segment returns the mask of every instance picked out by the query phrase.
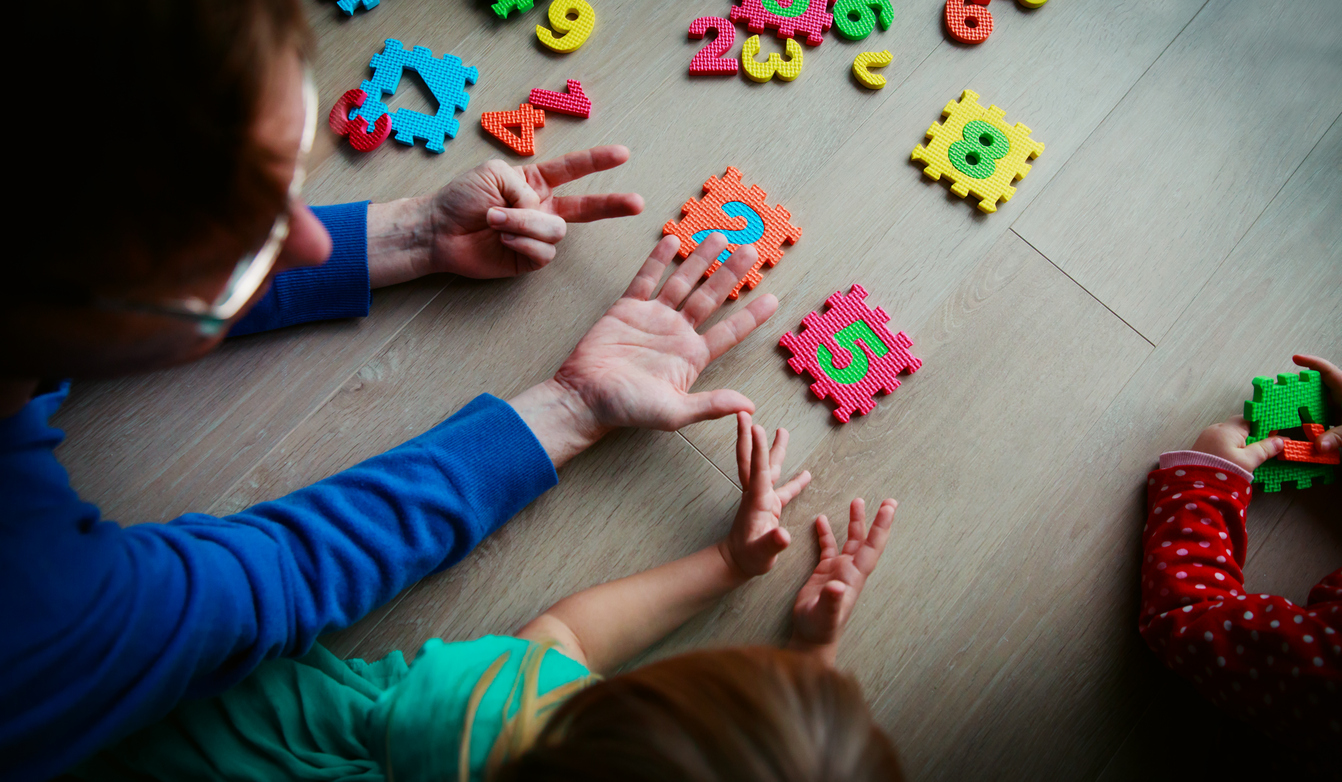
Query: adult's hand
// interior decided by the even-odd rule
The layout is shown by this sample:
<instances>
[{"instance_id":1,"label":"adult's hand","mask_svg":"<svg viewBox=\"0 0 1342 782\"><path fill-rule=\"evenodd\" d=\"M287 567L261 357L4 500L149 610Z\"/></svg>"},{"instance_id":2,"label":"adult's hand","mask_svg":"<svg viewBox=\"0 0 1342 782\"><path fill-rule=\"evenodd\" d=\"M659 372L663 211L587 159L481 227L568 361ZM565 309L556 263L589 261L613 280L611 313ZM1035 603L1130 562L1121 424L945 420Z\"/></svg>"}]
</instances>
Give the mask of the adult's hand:
<instances>
[{"instance_id":1,"label":"adult's hand","mask_svg":"<svg viewBox=\"0 0 1342 782\"><path fill-rule=\"evenodd\" d=\"M586 222L641 213L643 198L633 193L558 197L553 190L580 177L619 166L629 159L629 150L622 146L604 146L573 153L538 164L511 166L501 160L490 160L457 178L431 196L369 206L369 268L372 287L394 284L432 273L453 273L480 279L514 276L545 267L556 255L555 245L566 236L568 222Z\"/></svg>"},{"instance_id":2,"label":"adult's hand","mask_svg":"<svg viewBox=\"0 0 1342 782\"><path fill-rule=\"evenodd\" d=\"M696 422L754 410L754 404L740 392L724 389L690 394L690 388L707 365L739 343L777 310L778 300L770 294L755 298L743 309L699 335L697 329L717 310L738 280L745 275L758 256L752 246L741 247L704 284L698 284L708 266L728 244L724 236L715 232L697 247L657 292L658 283L680 244L675 236L663 237L624 294L583 337L553 378L511 400L558 466L616 427L638 427L671 431Z\"/></svg>"}]
</instances>

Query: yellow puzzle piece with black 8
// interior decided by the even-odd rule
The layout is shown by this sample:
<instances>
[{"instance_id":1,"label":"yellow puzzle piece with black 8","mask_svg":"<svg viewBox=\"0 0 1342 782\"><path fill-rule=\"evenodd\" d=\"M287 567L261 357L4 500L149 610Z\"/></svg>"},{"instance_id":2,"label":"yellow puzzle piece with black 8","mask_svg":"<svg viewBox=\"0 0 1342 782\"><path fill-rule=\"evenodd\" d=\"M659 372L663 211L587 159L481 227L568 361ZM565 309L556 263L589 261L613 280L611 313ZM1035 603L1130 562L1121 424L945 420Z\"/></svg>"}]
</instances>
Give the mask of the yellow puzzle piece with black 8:
<instances>
[{"instance_id":1,"label":"yellow puzzle piece with black 8","mask_svg":"<svg viewBox=\"0 0 1342 782\"><path fill-rule=\"evenodd\" d=\"M932 124L926 134L930 141L926 147L919 143L910 158L925 163L924 172L935 181L945 175L951 182L951 191L962 197L972 194L980 200L979 209L988 213L996 212L998 200L1007 201L1016 193L1012 182L1024 178L1032 167L1026 161L1037 157L1044 149L1044 145L1030 138L1031 130L1023 124L1009 125L1004 122L1004 111L994 104L985 110L978 102L979 94L966 88L959 100L951 100L942 111L944 122Z\"/></svg>"}]
</instances>

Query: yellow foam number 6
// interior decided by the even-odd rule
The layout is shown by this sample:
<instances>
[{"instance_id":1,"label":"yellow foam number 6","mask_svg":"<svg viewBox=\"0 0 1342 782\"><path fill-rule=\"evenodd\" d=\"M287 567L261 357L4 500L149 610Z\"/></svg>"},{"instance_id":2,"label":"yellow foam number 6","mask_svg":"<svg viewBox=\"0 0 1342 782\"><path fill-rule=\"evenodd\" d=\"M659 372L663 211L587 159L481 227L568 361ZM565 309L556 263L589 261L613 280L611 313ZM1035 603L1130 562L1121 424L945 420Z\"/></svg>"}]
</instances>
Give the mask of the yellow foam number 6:
<instances>
[{"instance_id":1,"label":"yellow foam number 6","mask_svg":"<svg viewBox=\"0 0 1342 782\"><path fill-rule=\"evenodd\" d=\"M595 21L595 12L592 6L584 0L554 0L548 10L548 18L551 26L560 36L556 35L542 25L537 25L536 31L539 41L552 50L562 53L570 53L581 47L593 30Z\"/></svg>"},{"instance_id":2,"label":"yellow foam number 6","mask_svg":"<svg viewBox=\"0 0 1342 782\"><path fill-rule=\"evenodd\" d=\"M746 73L752 80L759 82L767 82L776 75L780 80L791 81L801 73L803 61L802 48L796 40L791 38L786 39L786 51L789 59L785 62L777 52L771 53L765 62L760 62L755 59L760 50L760 35L755 35L745 41L742 52L742 63Z\"/></svg>"}]
</instances>

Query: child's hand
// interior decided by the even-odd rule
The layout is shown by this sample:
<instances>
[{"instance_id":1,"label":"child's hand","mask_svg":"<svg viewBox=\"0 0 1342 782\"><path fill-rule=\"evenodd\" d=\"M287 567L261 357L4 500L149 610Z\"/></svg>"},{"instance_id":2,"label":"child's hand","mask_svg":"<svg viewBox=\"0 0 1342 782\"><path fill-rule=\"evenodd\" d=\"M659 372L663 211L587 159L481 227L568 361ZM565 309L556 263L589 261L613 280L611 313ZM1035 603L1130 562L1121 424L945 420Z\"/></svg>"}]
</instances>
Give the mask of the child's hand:
<instances>
[{"instance_id":1,"label":"child's hand","mask_svg":"<svg viewBox=\"0 0 1342 782\"><path fill-rule=\"evenodd\" d=\"M1283 450L1283 438L1275 436L1247 445L1245 443L1250 432L1250 426L1243 417L1237 415L1225 422L1214 424L1203 431L1192 446L1192 450L1220 457L1250 472Z\"/></svg>"},{"instance_id":2,"label":"child's hand","mask_svg":"<svg viewBox=\"0 0 1342 782\"><path fill-rule=\"evenodd\" d=\"M835 537L826 517L822 515L816 518L816 530L820 546L820 561L811 576L799 591L794 609L792 638L788 647L819 655L832 665L835 661L838 641L868 576L872 573L887 542L897 504L894 499L884 499L869 533L865 527L865 502L859 497L851 503L848 536L842 550L838 549Z\"/></svg>"},{"instance_id":3,"label":"child's hand","mask_svg":"<svg viewBox=\"0 0 1342 782\"><path fill-rule=\"evenodd\" d=\"M1338 406L1342 406L1342 369L1322 358L1298 354L1293 357L1296 364L1320 372L1324 383L1331 391L1333 399ZM1325 452L1342 450L1342 424L1325 431L1318 440L1319 450ZM1316 423L1326 423L1321 421Z\"/></svg>"},{"instance_id":4,"label":"child's hand","mask_svg":"<svg viewBox=\"0 0 1342 782\"><path fill-rule=\"evenodd\" d=\"M768 451L765 430L759 426L752 426L750 414L742 412L737 414L738 426L737 457L739 475L743 490L741 505L729 534L719 545L723 558L734 573L744 577L760 576L772 568L778 556L790 543L790 536L779 524L782 508L800 493L811 480L810 471L803 471L781 486L773 487L780 477L788 440L788 430L778 429L772 451Z\"/></svg>"}]
</instances>

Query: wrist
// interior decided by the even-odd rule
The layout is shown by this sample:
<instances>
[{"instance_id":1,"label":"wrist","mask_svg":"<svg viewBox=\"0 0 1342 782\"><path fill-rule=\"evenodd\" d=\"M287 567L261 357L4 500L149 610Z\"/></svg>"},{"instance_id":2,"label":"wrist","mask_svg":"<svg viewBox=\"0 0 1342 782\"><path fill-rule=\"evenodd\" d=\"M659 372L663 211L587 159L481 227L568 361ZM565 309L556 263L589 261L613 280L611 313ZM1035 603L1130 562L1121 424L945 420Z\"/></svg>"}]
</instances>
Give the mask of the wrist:
<instances>
[{"instance_id":1,"label":"wrist","mask_svg":"<svg viewBox=\"0 0 1342 782\"><path fill-rule=\"evenodd\" d=\"M579 395L552 379L529 388L508 402L532 430L557 468L604 437L611 429L601 425Z\"/></svg>"},{"instance_id":2,"label":"wrist","mask_svg":"<svg viewBox=\"0 0 1342 782\"><path fill-rule=\"evenodd\" d=\"M717 543L715 547L722 560L727 578L732 584L732 588L739 587L749 581L753 576L743 570L737 562L731 550L729 539L724 538Z\"/></svg>"},{"instance_id":3,"label":"wrist","mask_svg":"<svg viewBox=\"0 0 1342 782\"><path fill-rule=\"evenodd\" d=\"M431 257L433 232L430 200L424 197L369 204L367 230L369 275L371 287L376 288L413 280L432 272Z\"/></svg>"}]
</instances>

